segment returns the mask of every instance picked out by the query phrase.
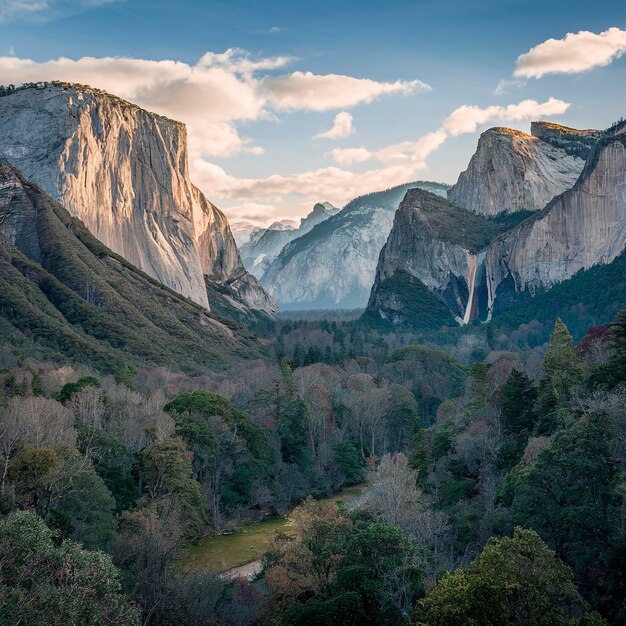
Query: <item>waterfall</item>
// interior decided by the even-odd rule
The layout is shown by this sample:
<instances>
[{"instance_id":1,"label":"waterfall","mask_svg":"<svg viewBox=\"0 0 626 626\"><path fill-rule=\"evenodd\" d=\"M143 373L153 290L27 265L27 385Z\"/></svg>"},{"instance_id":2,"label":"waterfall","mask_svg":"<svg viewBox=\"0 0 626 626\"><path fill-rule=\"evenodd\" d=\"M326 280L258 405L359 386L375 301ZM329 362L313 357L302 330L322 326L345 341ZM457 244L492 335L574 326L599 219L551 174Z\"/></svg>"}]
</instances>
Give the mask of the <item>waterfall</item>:
<instances>
[{"instance_id":1,"label":"waterfall","mask_svg":"<svg viewBox=\"0 0 626 626\"><path fill-rule=\"evenodd\" d=\"M471 314L474 301L476 286L476 274L484 259L486 254L485 250L477 255L469 254L468 292L468 299L463 319L461 325L465 325L468 324L471 318Z\"/></svg>"}]
</instances>

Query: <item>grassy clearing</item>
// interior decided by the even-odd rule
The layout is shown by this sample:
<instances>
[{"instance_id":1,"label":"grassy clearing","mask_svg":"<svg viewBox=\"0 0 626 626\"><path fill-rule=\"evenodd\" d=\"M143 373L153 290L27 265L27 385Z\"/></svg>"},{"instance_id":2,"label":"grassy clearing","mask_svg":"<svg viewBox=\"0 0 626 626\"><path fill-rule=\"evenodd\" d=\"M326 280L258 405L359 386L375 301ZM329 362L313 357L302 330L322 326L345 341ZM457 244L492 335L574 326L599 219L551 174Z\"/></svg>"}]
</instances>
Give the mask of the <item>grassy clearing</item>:
<instances>
[{"instance_id":1,"label":"grassy clearing","mask_svg":"<svg viewBox=\"0 0 626 626\"><path fill-rule=\"evenodd\" d=\"M203 538L187 546L181 556L179 561L181 568L185 571L200 572L215 572L230 568L261 556L268 550L271 542L277 532L281 532L288 536L293 536L294 530L289 524L286 517L280 517L249 524L240 530L230 534L214 535ZM358 495L363 490L363 485L356 485L323 499L323 501L338 502L346 501Z\"/></svg>"}]
</instances>

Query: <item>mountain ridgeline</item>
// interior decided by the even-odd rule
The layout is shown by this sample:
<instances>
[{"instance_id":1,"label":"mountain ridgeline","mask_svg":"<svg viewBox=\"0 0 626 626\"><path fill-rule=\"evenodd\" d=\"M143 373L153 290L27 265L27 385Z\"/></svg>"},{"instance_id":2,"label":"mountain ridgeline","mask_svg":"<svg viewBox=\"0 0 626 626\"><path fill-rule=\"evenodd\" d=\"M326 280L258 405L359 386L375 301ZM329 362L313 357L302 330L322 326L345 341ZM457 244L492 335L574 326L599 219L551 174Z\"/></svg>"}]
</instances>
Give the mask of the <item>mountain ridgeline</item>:
<instances>
[{"instance_id":1,"label":"mountain ridgeline","mask_svg":"<svg viewBox=\"0 0 626 626\"><path fill-rule=\"evenodd\" d=\"M113 251L160 282L206 308L211 307L206 286L222 288L233 301L251 310L276 311L275 304L243 266L226 218L189 180L186 129L183 124L149 112L105 92L85 86L61 83L41 83L3 92L0 98L0 153L28 179L63 205L72 215L81 219L93 235Z\"/></svg>"},{"instance_id":2,"label":"mountain ridgeline","mask_svg":"<svg viewBox=\"0 0 626 626\"><path fill-rule=\"evenodd\" d=\"M261 282L271 296L285 309L359 308L365 306L374 280L377 259L391 229L396 209L407 191L413 188L422 188L443 196L447 193L447 186L437 183L418 181L356 198L350 202L338 213L316 225L312 230L287 244L263 274Z\"/></svg>"},{"instance_id":3,"label":"mountain ridgeline","mask_svg":"<svg viewBox=\"0 0 626 626\"><path fill-rule=\"evenodd\" d=\"M298 228L289 227L280 222L276 222L266 229L259 229L251 234L249 241L239 247L242 261L249 272L261 280L266 271L285 245L309 232L313 227L339 212L337 208L327 202L315 204L312 210L306 217L302 218Z\"/></svg>"},{"instance_id":4,"label":"mountain ridgeline","mask_svg":"<svg viewBox=\"0 0 626 626\"><path fill-rule=\"evenodd\" d=\"M246 333L211 315L205 308L175 292L136 268L106 247L90 233L81 221L71 215L38 187L28 182L8 162L0 161L0 327L3 340L40 357L87 364L103 371L114 371L125 363L135 365L171 365L190 371L201 371L205 368L221 369L234 362L258 356L261 352L258 342Z\"/></svg>"},{"instance_id":5,"label":"mountain ridgeline","mask_svg":"<svg viewBox=\"0 0 626 626\"><path fill-rule=\"evenodd\" d=\"M597 266L606 266L609 276L616 276L611 264L618 261L626 246L626 136L620 127L602 134L597 131L578 131L541 123L533 125L533 138L508 129L493 129L483 134L469 168L450 191L449 198L466 207L462 208L420 192L410 191L400 206L387 242L381 253L365 319L398 326L433 328L455 321L462 325L475 320L488 321L514 309L519 301L527 307L536 295L539 310L541 298L553 288ZM573 163L572 158L582 163L577 179L543 208L536 206L539 201L558 187L552 184ZM615 306L626 304L623 276L618 291L612 290ZM552 162L550 176L546 171L545 153L554 149L564 152ZM575 295L582 307L593 296L588 292ZM601 317L592 319L596 324L608 321ZM531 315L542 315L531 308ZM566 177L559 184L566 185Z\"/></svg>"}]
</instances>

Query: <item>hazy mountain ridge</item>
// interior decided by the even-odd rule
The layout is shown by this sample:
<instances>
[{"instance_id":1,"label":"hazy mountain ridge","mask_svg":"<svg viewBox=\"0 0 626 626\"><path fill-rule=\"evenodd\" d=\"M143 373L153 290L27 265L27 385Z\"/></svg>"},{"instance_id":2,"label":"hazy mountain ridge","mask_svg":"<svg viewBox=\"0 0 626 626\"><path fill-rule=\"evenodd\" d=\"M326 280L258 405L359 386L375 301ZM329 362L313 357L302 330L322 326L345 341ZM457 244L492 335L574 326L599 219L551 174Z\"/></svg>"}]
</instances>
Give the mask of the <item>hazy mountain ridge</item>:
<instances>
[{"instance_id":1,"label":"hazy mountain ridge","mask_svg":"<svg viewBox=\"0 0 626 626\"><path fill-rule=\"evenodd\" d=\"M280 253L286 244L309 232L312 228L340 211L331 204L326 202L315 204L312 210L306 217L302 218L298 227L294 228L283 222L276 222L266 229L260 229L250 234L250 241L240 246L240 252L243 264L250 273L261 279L273 261Z\"/></svg>"},{"instance_id":2,"label":"hazy mountain ridge","mask_svg":"<svg viewBox=\"0 0 626 626\"><path fill-rule=\"evenodd\" d=\"M418 181L360 197L349 202L341 211L314 227L310 232L287 244L269 267L263 277L262 284L283 308L356 308L365 306L374 280L377 259L392 226L395 211L407 190L416 187L425 188L445 197L447 185L424 181Z\"/></svg>"}]
</instances>

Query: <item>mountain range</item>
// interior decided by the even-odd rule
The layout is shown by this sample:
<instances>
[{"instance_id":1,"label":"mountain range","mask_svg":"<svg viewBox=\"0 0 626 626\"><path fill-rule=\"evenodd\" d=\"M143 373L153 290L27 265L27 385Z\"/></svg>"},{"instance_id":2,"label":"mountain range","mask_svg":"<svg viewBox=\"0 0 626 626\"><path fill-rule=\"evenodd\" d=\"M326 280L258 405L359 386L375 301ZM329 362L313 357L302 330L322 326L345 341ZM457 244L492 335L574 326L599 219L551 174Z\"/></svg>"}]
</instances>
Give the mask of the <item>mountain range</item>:
<instances>
[{"instance_id":1,"label":"mountain range","mask_svg":"<svg viewBox=\"0 0 626 626\"><path fill-rule=\"evenodd\" d=\"M248 271L262 281L263 276L274 260L285 246L285 245L307 233L315 226L340 211L328 202L315 204L312 210L306 217L302 218L298 227L293 227L288 221L281 221L275 222L267 229L258 228L251 232L249 241L240 246L241 259Z\"/></svg>"},{"instance_id":2,"label":"mountain range","mask_svg":"<svg viewBox=\"0 0 626 626\"><path fill-rule=\"evenodd\" d=\"M286 244L262 275L261 283L271 296L285 309L361 308L366 305L374 278L377 259L392 227L395 211L408 189L418 187L445 196L448 186L438 183L419 181L359 197L351 201L340 211L314 226L310 231Z\"/></svg>"},{"instance_id":3,"label":"mountain range","mask_svg":"<svg viewBox=\"0 0 626 626\"><path fill-rule=\"evenodd\" d=\"M120 360L195 365L253 357L263 350L243 327L277 311L276 301L284 309L365 308L364 323L421 330L507 318L522 323L541 315L538 306L554 312L554 293L572 311L578 302L598 312L589 321L599 322L626 300L622 268L626 243L626 124L620 123L606 131L574 129L545 122L533 122L530 134L499 127L484 131L466 170L452 187L437 182L417 181L355 198L341 209L319 202L297 227L285 220L254 231L238 251L226 217L190 181L185 127L97 89L65 83L40 83L0 89L0 218L1 276L0 323L8 337L37 344L44 353L76 355L111 366ZM160 347L168 337L174 347L167 355ZM610 312L602 303L610 297ZM606 296L593 287L603 285Z\"/></svg>"}]
</instances>

